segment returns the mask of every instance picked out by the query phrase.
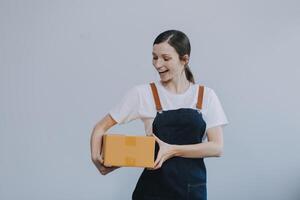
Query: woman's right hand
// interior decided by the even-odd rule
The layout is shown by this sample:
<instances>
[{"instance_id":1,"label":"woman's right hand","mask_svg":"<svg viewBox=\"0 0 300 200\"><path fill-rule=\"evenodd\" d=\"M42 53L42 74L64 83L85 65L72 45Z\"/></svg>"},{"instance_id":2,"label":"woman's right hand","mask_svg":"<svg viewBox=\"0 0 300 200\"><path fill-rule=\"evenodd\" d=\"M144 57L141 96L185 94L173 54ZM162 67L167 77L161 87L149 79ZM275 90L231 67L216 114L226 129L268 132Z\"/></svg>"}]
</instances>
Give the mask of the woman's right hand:
<instances>
[{"instance_id":1,"label":"woman's right hand","mask_svg":"<svg viewBox=\"0 0 300 200\"><path fill-rule=\"evenodd\" d=\"M102 143L103 135L106 131L117 123L108 113L102 120L97 123L93 130L90 141L91 149L91 154L92 160L95 165L100 173L103 175L105 175L120 167L105 166L104 163L102 153Z\"/></svg>"},{"instance_id":2,"label":"woman's right hand","mask_svg":"<svg viewBox=\"0 0 300 200\"><path fill-rule=\"evenodd\" d=\"M101 155L93 159L93 162L97 168L99 172L103 175L105 175L120 167L105 166L104 163L104 162Z\"/></svg>"}]
</instances>

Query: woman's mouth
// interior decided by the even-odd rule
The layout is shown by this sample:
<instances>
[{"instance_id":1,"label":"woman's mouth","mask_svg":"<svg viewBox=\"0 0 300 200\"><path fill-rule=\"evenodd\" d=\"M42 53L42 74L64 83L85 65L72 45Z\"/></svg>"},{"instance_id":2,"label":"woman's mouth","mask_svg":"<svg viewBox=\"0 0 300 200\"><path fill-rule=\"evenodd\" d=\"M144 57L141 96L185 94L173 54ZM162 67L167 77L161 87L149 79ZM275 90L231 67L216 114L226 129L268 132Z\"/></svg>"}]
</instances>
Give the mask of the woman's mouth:
<instances>
[{"instance_id":1,"label":"woman's mouth","mask_svg":"<svg viewBox=\"0 0 300 200\"><path fill-rule=\"evenodd\" d=\"M163 74L169 71L170 70L166 70L162 72L159 72L159 74Z\"/></svg>"}]
</instances>

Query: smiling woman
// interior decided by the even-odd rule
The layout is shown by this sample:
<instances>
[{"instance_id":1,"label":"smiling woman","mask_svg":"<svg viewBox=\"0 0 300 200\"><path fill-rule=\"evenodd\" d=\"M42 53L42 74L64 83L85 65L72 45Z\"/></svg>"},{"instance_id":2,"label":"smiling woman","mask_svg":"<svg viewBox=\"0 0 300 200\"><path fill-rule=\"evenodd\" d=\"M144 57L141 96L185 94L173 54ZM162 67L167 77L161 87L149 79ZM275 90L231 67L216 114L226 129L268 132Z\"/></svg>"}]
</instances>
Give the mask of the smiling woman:
<instances>
[{"instance_id":1,"label":"smiling woman","mask_svg":"<svg viewBox=\"0 0 300 200\"><path fill-rule=\"evenodd\" d=\"M108 129L116 124L127 123L136 119L140 119L144 122L146 135L154 135L156 140L155 157L155 165L153 169L144 169L137 183L132 196L132 200L157 199L167 200L172 199L177 199L206 200L207 196L206 183L206 168L204 162L204 157L218 157L222 155L223 141L223 132L222 127L228 123L228 121L221 104L214 90L206 86L195 83L193 75L188 65L191 49L190 43L188 38L183 32L176 30L169 30L160 34L154 41L152 54L153 58L152 62L155 69L159 73L160 80L154 82L138 85L129 90L117 105L111 109L105 118L98 123L93 132L91 139L91 149L93 157L93 161L102 174L106 174L117 168L104 166L101 157L101 140L102 136Z\"/></svg>"},{"instance_id":2,"label":"smiling woman","mask_svg":"<svg viewBox=\"0 0 300 200\"><path fill-rule=\"evenodd\" d=\"M152 51L153 59L153 64L157 71L162 75L161 80L166 83L170 78L175 77L182 77L190 82L195 83L193 75L188 65L190 53L191 53L191 48L189 40L187 36L182 32L174 30L169 30L171 31L166 31L156 38L153 44L153 53ZM183 71L185 76L182 76Z\"/></svg>"}]
</instances>

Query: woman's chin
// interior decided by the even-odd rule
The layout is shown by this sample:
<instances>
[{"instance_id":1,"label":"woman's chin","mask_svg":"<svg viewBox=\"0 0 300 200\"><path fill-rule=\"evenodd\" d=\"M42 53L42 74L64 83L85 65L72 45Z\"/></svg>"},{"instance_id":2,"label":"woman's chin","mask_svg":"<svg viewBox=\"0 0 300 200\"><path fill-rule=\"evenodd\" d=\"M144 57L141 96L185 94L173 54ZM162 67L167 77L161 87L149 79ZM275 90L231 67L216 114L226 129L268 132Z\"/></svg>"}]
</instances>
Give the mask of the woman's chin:
<instances>
[{"instance_id":1,"label":"woman's chin","mask_svg":"<svg viewBox=\"0 0 300 200\"><path fill-rule=\"evenodd\" d=\"M162 77L160 78L161 82L166 83L170 81L170 80L171 79Z\"/></svg>"}]
</instances>

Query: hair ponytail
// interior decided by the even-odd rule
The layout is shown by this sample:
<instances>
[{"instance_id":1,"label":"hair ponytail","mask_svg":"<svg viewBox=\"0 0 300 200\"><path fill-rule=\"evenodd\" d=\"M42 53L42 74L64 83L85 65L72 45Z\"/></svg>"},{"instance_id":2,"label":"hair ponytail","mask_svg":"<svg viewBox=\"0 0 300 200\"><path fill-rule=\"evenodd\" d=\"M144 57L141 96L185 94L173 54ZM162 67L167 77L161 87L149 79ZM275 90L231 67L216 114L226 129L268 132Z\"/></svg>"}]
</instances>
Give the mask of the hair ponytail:
<instances>
[{"instance_id":1,"label":"hair ponytail","mask_svg":"<svg viewBox=\"0 0 300 200\"><path fill-rule=\"evenodd\" d=\"M184 68L185 74L188 81L193 83L194 85L195 83L195 81L192 73L190 69L188 64L186 64Z\"/></svg>"}]
</instances>

